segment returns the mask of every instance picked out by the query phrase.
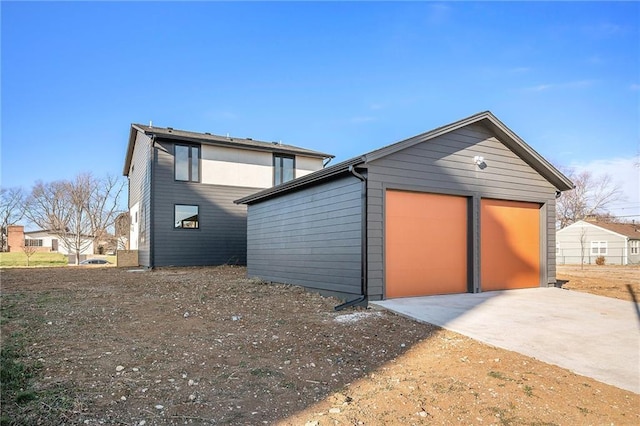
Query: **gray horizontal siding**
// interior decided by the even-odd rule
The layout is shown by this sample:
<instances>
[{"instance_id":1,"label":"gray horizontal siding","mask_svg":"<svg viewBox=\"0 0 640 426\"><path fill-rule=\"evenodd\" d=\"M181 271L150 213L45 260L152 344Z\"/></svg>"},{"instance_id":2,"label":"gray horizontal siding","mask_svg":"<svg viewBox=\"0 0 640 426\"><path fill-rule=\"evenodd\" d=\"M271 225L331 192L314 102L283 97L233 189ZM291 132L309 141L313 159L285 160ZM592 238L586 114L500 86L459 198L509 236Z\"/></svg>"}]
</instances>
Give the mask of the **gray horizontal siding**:
<instances>
[{"instance_id":1,"label":"gray horizontal siding","mask_svg":"<svg viewBox=\"0 0 640 426\"><path fill-rule=\"evenodd\" d=\"M551 286L555 285L556 281L556 271L557 273L556 263L556 199L554 198L548 200L546 204L545 219L543 223L541 223L541 229L546 229L546 236L547 240L546 247L543 247L546 253L547 280L547 284Z\"/></svg>"},{"instance_id":2,"label":"gray horizontal siding","mask_svg":"<svg viewBox=\"0 0 640 426\"><path fill-rule=\"evenodd\" d=\"M151 155L151 139L147 136L140 132L137 132L131 164L129 172L129 208L139 202L139 223L146 227L146 229L139 229L139 236L145 236L145 239L138 238L138 261L140 265L149 266L150 262L150 242L149 238L150 214L150 201L152 168ZM140 215L145 214L144 218Z\"/></svg>"},{"instance_id":3,"label":"gray horizontal siding","mask_svg":"<svg viewBox=\"0 0 640 426\"><path fill-rule=\"evenodd\" d=\"M154 233L153 250L154 266L187 266L233 264L246 264L246 205L234 205L234 200L256 192L261 188L251 188L211 185L192 182L176 182L174 178L172 147L170 143L163 142L157 144L153 184L153 221ZM174 204L199 205L199 229L175 229L174 224Z\"/></svg>"},{"instance_id":4,"label":"gray horizontal siding","mask_svg":"<svg viewBox=\"0 0 640 426\"><path fill-rule=\"evenodd\" d=\"M361 219L362 215L361 182L354 177L350 176L267 200L249 206L247 227L248 231L247 263L249 275L272 281L298 285L345 297L360 294L361 260Z\"/></svg>"},{"instance_id":5,"label":"gray horizontal siding","mask_svg":"<svg viewBox=\"0 0 640 426\"><path fill-rule=\"evenodd\" d=\"M545 213L542 229L548 233L541 238L542 251L549 254L547 261L542 263L545 282L555 282L555 257L550 254L555 248L554 232L555 222L555 187L540 175L518 156L510 150L482 125L474 124L370 162L368 170L368 277L369 293L372 300L384 297L384 198L386 189L395 189L463 195L476 197L539 202L547 205L541 210ZM478 169L473 162L474 156L483 156L487 167L483 170Z\"/></svg>"}]
</instances>

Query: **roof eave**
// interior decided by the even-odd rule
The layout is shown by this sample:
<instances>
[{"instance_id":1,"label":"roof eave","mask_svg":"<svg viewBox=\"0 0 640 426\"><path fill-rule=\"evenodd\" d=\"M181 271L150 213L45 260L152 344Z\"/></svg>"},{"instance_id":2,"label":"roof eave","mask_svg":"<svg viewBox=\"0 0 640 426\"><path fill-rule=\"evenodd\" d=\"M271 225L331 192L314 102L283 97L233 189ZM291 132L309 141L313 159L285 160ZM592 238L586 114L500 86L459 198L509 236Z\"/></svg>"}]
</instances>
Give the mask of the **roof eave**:
<instances>
[{"instance_id":1,"label":"roof eave","mask_svg":"<svg viewBox=\"0 0 640 426\"><path fill-rule=\"evenodd\" d=\"M266 144L263 146L246 143L241 139L232 139L228 140L220 139L216 139L217 135L211 135L211 138L175 134L164 132L156 132L152 130L137 128L146 135L150 136L152 135L159 139L176 140L186 141L201 144L227 147L248 149L266 152L276 152L294 155L313 157L323 159L335 157L333 155L316 151L301 149L292 149L273 142L272 146L265 142L257 141Z\"/></svg>"},{"instance_id":2,"label":"roof eave","mask_svg":"<svg viewBox=\"0 0 640 426\"><path fill-rule=\"evenodd\" d=\"M334 156L328 154L316 152L307 152L285 148L279 145L274 144L273 147L252 145L236 141L208 140L191 137L178 136L163 134L157 134L158 139L180 140L209 145L226 147L248 149L256 151L269 152L275 152L293 155L312 157L324 159L327 158L333 158Z\"/></svg>"},{"instance_id":3,"label":"roof eave","mask_svg":"<svg viewBox=\"0 0 640 426\"><path fill-rule=\"evenodd\" d=\"M571 180L562 173L523 140L496 117L491 113L487 111L487 115L483 120L483 124L501 136L501 141L504 143L551 183L560 191L573 190L575 186Z\"/></svg>"},{"instance_id":4,"label":"roof eave","mask_svg":"<svg viewBox=\"0 0 640 426\"><path fill-rule=\"evenodd\" d=\"M139 128L134 124L132 124L130 129L130 133L125 161L123 171L123 176L128 176L129 174L134 149L135 145L136 133L143 130Z\"/></svg>"},{"instance_id":5,"label":"roof eave","mask_svg":"<svg viewBox=\"0 0 640 426\"><path fill-rule=\"evenodd\" d=\"M162 131L155 131L132 122L123 171L123 176L128 176L130 170L136 138L137 131L149 136L154 136L159 139L176 140L216 146L235 148L247 149L264 152L270 152L324 159L331 159L336 156L329 154L316 151L301 149L293 149L277 144L263 146L245 143L241 140L231 140L227 141L220 139L191 137L183 135L176 135Z\"/></svg>"}]
</instances>

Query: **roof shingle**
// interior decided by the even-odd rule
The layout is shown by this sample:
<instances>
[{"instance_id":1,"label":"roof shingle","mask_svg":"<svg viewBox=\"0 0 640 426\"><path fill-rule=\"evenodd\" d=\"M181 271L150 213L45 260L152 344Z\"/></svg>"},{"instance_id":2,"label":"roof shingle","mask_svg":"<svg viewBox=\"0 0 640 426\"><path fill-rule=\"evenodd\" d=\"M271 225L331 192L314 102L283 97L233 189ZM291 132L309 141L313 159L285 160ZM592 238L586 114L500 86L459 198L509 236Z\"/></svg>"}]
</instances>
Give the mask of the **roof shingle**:
<instances>
[{"instance_id":1,"label":"roof shingle","mask_svg":"<svg viewBox=\"0 0 640 426\"><path fill-rule=\"evenodd\" d=\"M588 221L586 222L616 233L623 235L632 239L640 239L640 225L633 223L619 223L597 222Z\"/></svg>"}]
</instances>

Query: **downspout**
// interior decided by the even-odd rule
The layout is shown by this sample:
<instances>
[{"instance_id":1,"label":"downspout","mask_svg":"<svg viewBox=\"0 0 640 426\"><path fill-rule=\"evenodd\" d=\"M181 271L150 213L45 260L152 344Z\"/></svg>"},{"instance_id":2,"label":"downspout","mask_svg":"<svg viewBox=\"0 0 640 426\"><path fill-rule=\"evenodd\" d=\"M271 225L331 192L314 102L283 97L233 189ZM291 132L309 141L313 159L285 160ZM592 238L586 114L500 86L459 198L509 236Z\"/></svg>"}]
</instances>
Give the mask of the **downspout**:
<instances>
[{"instance_id":1,"label":"downspout","mask_svg":"<svg viewBox=\"0 0 640 426\"><path fill-rule=\"evenodd\" d=\"M367 218L367 185L366 178L361 174L355 171L354 165L350 165L348 171L362 182L361 189L362 208L361 217L362 217L361 222L361 296L353 300L344 303L335 307L334 310L339 311L349 307L360 305L367 307L368 303L367 272Z\"/></svg>"}]
</instances>

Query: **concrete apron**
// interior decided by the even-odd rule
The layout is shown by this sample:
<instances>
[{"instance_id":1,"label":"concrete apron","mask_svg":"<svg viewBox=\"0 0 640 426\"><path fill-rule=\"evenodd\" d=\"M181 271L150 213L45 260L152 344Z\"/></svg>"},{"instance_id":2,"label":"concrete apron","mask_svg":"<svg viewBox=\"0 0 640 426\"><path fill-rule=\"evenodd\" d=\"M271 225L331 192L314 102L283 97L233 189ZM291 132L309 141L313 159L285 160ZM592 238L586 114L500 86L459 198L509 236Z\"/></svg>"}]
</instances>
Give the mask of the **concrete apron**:
<instances>
[{"instance_id":1,"label":"concrete apron","mask_svg":"<svg viewBox=\"0 0 640 426\"><path fill-rule=\"evenodd\" d=\"M434 324L491 345L517 352L614 386L640 394L640 308L637 303L556 288L534 288L527 289L490 292L392 299L370 303L419 321Z\"/></svg>"}]
</instances>

